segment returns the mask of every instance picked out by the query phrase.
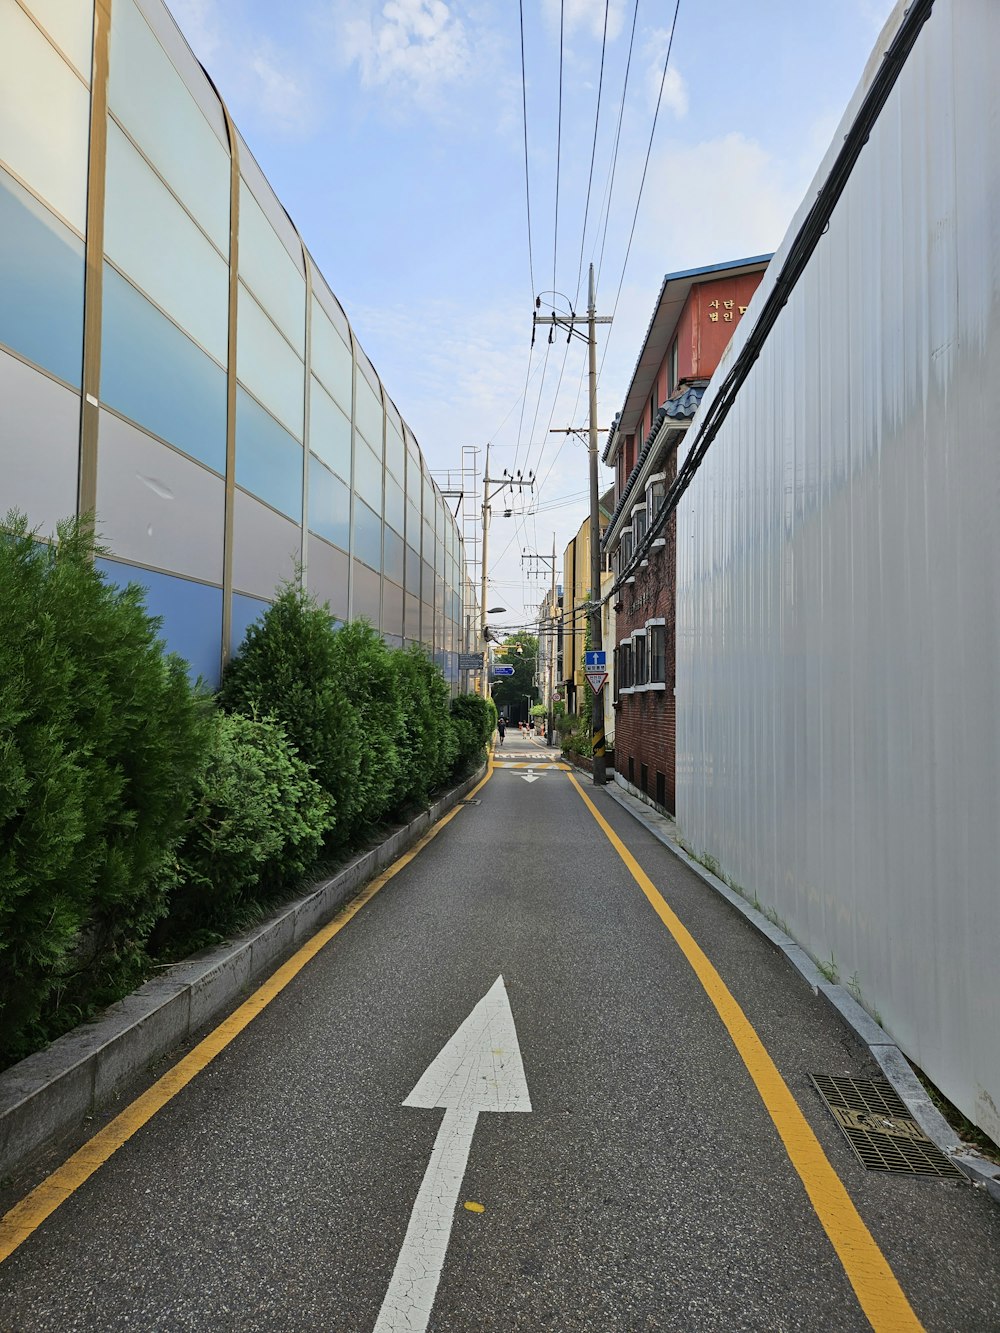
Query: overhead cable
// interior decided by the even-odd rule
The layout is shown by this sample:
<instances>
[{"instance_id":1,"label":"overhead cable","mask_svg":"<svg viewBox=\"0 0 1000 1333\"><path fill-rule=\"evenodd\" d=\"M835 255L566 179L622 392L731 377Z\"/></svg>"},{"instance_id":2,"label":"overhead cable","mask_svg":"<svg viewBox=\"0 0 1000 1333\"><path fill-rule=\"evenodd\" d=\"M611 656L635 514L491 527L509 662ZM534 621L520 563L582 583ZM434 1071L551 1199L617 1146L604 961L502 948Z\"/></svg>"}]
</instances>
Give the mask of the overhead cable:
<instances>
[{"instance_id":1,"label":"overhead cable","mask_svg":"<svg viewBox=\"0 0 1000 1333\"><path fill-rule=\"evenodd\" d=\"M675 6L659 90L634 212L620 279L612 312L612 320L615 315L623 286L645 183L647 175L656 128L668 71L680 4L680 0L676 0Z\"/></svg>"},{"instance_id":2,"label":"overhead cable","mask_svg":"<svg viewBox=\"0 0 1000 1333\"><path fill-rule=\"evenodd\" d=\"M929 17L935 0L912 0L896 35L883 56L865 96L827 176L796 235L753 326L705 414L690 449L645 536L603 600L612 597L637 568L680 501L733 406L738 393L763 349L765 342L825 232L851 174L924 24Z\"/></svg>"},{"instance_id":3,"label":"overhead cable","mask_svg":"<svg viewBox=\"0 0 1000 1333\"><path fill-rule=\"evenodd\" d=\"M588 179L584 218L582 230L577 286L573 306L577 306L582 278L583 259L589 213L589 207L594 170L600 116L609 11L610 0L605 0L605 9L602 40L601 58L592 150Z\"/></svg>"},{"instance_id":4,"label":"overhead cable","mask_svg":"<svg viewBox=\"0 0 1000 1333\"><path fill-rule=\"evenodd\" d=\"M557 132L557 148L556 171L553 276L552 286L554 291L556 284L559 210L561 146L561 131L563 100L564 29L564 18L565 0L560 0L560 33L559 56L559 94Z\"/></svg>"},{"instance_id":5,"label":"overhead cable","mask_svg":"<svg viewBox=\"0 0 1000 1333\"><path fill-rule=\"evenodd\" d=\"M528 254L532 300L536 294L536 290L533 269L531 213L530 204L530 192L526 102L526 80L524 30L523 0L519 0L522 91L522 105L524 144Z\"/></svg>"},{"instance_id":6,"label":"overhead cable","mask_svg":"<svg viewBox=\"0 0 1000 1333\"><path fill-rule=\"evenodd\" d=\"M637 20L638 0L635 0L630 38L621 100L610 169L602 210L604 214L604 223L601 241L600 254L597 266L597 282L599 286L609 219L624 112L628 86Z\"/></svg>"}]
</instances>

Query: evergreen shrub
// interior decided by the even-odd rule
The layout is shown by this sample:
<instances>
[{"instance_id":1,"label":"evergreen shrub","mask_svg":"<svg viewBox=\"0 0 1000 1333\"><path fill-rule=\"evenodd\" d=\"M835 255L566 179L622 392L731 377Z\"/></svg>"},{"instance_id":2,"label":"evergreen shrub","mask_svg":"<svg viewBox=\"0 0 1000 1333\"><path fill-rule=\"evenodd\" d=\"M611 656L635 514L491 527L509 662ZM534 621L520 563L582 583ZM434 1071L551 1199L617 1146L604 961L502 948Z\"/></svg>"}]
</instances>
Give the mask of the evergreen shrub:
<instances>
[{"instance_id":1,"label":"evergreen shrub","mask_svg":"<svg viewBox=\"0 0 1000 1333\"><path fill-rule=\"evenodd\" d=\"M453 775L459 777L477 764L483 758L483 751L489 742L497 725L497 710L492 700L476 694L467 694L456 697L451 704L451 717L458 743Z\"/></svg>"},{"instance_id":2,"label":"evergreen shrub","mask_svg":"<svg viewBox=\"0 0 1000 1333\"><path fill-rule=\"evenodd\" d=\"M296 884L315 862L332 818L332 803L288 739L282 725L271 719L220 713L215 714L211 747L197 779L182 839L169 874L168 914L157 932L158 944L172 952L199 947L243 924L250 908L265 905Z\"/></svg>"},{"instance_id":3,"label":"evergreen shrub","mask_svg":"<svg viewBox=\"0 0 1000 1333\"><path fill-rule=\"evenodd\" d=\"M364 830L381 822L397 803L401 758L400 746L404 731L399 677L393 663L394 652L365 620L356 620L340 627L333 637L332 664L360 733L358 742L362 758L351 792L345 792L338 823L349 840L355 840Z\"/></svg>"},{"instance_id":4,"label":"evergreen shrub","mask_svg":"<svg viewBox=\"0 0 1000 1333\"><path fill-rule=\"evenodd\" d=\"M39 543L23 516L12 512L0 525L0 1063L20 1058L139 982L146 964L146 940L165 906L160 872L178 840L194 779L208 743L209 702L190 683L184 661L166 653L158 637L159 621L145 612L141 587L116 588L94 568L93 524L75 519L61 523L54 545Z\"/></svg>"},{"instance_id":5,"label":"evergreen shrub","mask_svg":"<svg viewBox=\"0 0 1000 1333\"><path fill-rule=\"evenodd\" d=\"M403 721L399 742L399 759L396 796L397 809L413 802L425 802L429 794L446 783L450 776L457 756L457 737L450 719L448 686L442 674L421 647L414 645L405 650L393 652L392 660L397 679L397 690L402 705Z\"/></svg>"},{"instance_id":6,"label":"evergreen shrub","mask_svg":"<svg viewBox=\"0 0 1000 1333\"><path fill-rule=\"evenodd\" d=\"M261 620L250 626L240 652L227 664L219 700L225 709L253 717L266 715L281 722L288 737L332 802L334 816L327 841L333 849L345 846L354 825L363 745L361 721L352 706L342 677L343 653L335 647L336 634L328 611L298 585L285 583Z\"/></svg>"}]
</instances>

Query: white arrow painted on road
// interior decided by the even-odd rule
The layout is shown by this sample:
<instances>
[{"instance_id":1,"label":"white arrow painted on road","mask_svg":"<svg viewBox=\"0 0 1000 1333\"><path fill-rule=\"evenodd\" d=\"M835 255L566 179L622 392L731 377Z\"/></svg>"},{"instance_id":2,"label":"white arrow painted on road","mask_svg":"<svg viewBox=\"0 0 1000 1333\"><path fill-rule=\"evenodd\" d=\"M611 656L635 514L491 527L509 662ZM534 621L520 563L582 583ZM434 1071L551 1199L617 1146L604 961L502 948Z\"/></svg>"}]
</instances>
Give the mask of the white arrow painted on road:
<instances>
[{"instance_id":1,"label":"white arrow painted on road","mask_svg":"<svg viewBox=\"0 0 1000 1333\"><path fill-rule=\"evenodd\" d=\"M531 1108L513 1017L501 975L423 1074L402 1105L410 1107L445 1109L428 1167L418 1193L401 1250L373 1333L422 1333L427 1328L450 1237L454 1215L478 1116L482 1112L529 1112Z\"/></svg>"},{"instance_id":2,"label":"white arrow painted on road","mask_svg":"<svg viewBox=\"0 0 1000 1333\"><path fill-rule=\"evenodd\" d=\"M521 775L525 781L530 783L538 779L541 774L535 774L533 770L529 770L528 773Z\"/></svg>"}]
</instances>

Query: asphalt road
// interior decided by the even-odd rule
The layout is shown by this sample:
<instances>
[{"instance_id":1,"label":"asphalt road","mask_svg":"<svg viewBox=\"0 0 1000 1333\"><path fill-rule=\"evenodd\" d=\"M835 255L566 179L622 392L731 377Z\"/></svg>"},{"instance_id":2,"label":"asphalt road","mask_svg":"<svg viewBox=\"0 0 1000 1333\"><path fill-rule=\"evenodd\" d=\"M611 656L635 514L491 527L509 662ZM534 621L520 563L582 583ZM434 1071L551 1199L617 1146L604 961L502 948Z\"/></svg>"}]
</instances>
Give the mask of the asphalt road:
<instances>
[{"instance_id":1,"label":"asphalt road","mask_svg":"<svg viewBox=\"0 0 1000 1333\"><path fill-rule=\"evenodd\" d=\"M773 948L605 793L580 784L708 957L772 1059L919 1322L865 1314L845 1258L824 1227L742 1057L697 975L563 770L500 768L421 853L383 888L239 1037L65 1202L0 1268L0 1330L373 1330L383 1305L445 1112L402 1104L443 1047L502 975L532 1108L526 1113L482 1112L476 1120L428 1326L433 1330L767 1331L925 1328L946 1333L1000 1332L1000 1210L967 1185L867 1172L857 1162L808 1080L809 1072L878 1077L869 1055ZM550 754L510 732L499 758L509 764Z\"/></svg>"}]
</instances>

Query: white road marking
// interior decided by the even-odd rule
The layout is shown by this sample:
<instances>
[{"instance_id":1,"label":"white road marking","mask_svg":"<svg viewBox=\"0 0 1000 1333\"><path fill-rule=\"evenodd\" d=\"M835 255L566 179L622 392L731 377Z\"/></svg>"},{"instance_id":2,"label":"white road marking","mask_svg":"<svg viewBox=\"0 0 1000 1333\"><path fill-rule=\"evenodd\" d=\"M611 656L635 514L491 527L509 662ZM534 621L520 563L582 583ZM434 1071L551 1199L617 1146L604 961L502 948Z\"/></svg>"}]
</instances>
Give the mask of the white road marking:
<instances>
[{"instance_id":1,"label":"white road marking","mask_svg":"<svg viewBox=\"0 0 1000 1333\"><path fill-rule=\"evenodd\" d=\"M403 1106L446 1109L442 1120L374 1333L422 1333L428 1327L478 1116L482 1111L530 1112L531 1105L514 1024L504 983L501 975L432 1062L404 1102Z\"/></svg>"},{"instance_id":2,"label":"white road marking","mask_svg":"<svg viewBox=\"0 0 1000 1333\"><path fill-rule=\"evenodd\" d=\"M524 780L530 783L538 779L541 774L535 774L533 770L529 770L529 772L521 775Z\"/></svg>"}]
</instances>

